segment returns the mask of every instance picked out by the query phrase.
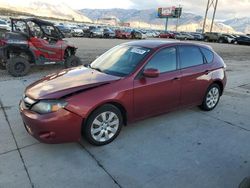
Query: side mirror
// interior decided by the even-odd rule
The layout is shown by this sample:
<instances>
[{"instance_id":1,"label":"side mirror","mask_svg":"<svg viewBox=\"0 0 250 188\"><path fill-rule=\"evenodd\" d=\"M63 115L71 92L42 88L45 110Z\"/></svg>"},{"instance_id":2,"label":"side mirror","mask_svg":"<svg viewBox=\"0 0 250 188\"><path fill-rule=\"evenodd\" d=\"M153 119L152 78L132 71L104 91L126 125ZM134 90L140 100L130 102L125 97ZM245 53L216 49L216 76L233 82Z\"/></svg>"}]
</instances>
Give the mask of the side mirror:
<instances>
[{"instance_id":1,"label":"side mirror","mask_svg":"<svg viewBox=\"0 0 250 188\"><path fill-rule=\"evenodd\" d=\"M159 76L160 73L159 72L157 69L149 68L150 69L145 69L143 72L143 76L151 78L155 78Z\"/></svg>"}]
</instances>

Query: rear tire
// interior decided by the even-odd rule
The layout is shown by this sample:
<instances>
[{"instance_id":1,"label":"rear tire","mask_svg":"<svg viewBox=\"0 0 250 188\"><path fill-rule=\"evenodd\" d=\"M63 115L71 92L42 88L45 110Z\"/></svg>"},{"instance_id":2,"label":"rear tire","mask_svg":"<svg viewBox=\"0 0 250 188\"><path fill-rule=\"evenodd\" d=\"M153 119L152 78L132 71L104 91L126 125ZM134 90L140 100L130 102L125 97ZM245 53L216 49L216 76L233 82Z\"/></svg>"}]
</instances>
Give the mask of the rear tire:
<instances>
[{"instance_id":1,"label":"rear tire","mask_svg":"<svg viewBox=\"0 0 250 188\"><path fill-rule=\"evenodd\" d=\"M15 77L21 77L27 75L30 69L30 64L25 58L21 57L14 57L10 59L9 59L6 64L6 68L9 73L10 74Z\"/></svg>"},{"instance_id":2,"label":"rear tire","mask_svg":"<svg viewBox=\"0 0 250 188\"><path fill-rule=\"evenodd\" d=\"M223 39L219 39L218 41L219 43L223 43Z\"/></svg>"},{"instance_id":3,"label":"rear tire","mask_svg":"<svg viewBox=\"0 0 250 188\"><path fill-rule=\"evenodd\" d=\"M74 55L69 56L67 59L66 59L64 64L65 66L65 68L77 67L77 66L81 65L81 60L77 57Z\"/></svg>"},{"instance_id":4,"label":"rear tire","mask_svg":"<svg viewBox=\"0 0 250 188\"><path fill-rule=\"evenodd\" d=\"M200 105L200 108L205 111L210 111L214 109L217 105L220 99L221 93L222 92L221 89L218 84L213 84L208 87L210 88L208 88L203 100L202 105Z\"/></svg>"},{"instance_id":5,"label":"rear tire","mask_svg":"<svg viewBox=\"0 0 250 188\"><path fill-rule=\"evenodd\" d=\"M113 141L119 134L121 130L123 124L123 120L121 112L118 108L113 105L109 104L105 104L99 108L94 111L89 117L86 122L83 128L83 133L87 141L91 144L98 146L104 145L109 143Z\"/></svg>"}]
</instances>

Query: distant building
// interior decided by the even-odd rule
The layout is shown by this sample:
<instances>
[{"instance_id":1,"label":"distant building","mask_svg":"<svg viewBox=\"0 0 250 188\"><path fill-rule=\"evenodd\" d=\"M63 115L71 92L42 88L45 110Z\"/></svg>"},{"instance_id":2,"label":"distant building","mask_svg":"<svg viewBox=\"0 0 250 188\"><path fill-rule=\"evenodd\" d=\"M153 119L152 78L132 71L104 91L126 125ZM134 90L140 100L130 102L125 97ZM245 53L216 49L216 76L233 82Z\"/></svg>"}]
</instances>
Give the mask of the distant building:
<instances>
[{"instance_id":1,"label":"distant building","mask_svg":"<svg viewBox=\"0 0 250 188\"><path fill-rule=\"evenodd\" d=\"M109 16L111 17L107 17L99 18L96 22L98 23L96 24L101 24L113 26L118 26L120 22L120 20L114 16Z\"/></svg>"},{"instance_id":2,"label":"distant building","mask_svg":"<svg viewBox=\"0 0 250 188\"><path fill-rule=\"evenodd\" d=\"M122 21L119 25L123 27L130 27L130 23L123 22Z\"/></svg>"}]
</instances>

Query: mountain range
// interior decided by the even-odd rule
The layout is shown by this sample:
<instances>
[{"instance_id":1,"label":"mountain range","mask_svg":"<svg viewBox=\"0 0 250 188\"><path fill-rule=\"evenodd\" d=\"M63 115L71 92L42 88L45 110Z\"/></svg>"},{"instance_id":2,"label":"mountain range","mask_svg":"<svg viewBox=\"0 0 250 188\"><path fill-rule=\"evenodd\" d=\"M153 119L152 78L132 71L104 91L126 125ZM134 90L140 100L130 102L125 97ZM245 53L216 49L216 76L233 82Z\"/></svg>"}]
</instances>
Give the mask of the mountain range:
<instances>
[{"instance_id":1,"label":"mountain range","mask_svg":"<svg viewBox=\"0 0 250 188\"><path fill-rule=\"evenodd\" d=\"M157 10L155 9L142 10L132 9L89 9L75 10L71 8L67 5L63 3L59 2L52 2L40 0L27 0L19 3L15 5L8 0L0 0L0 15L9 11L18 13L16 15L32 15L41 17L46 18L51 18L65 20L82 22L89 23L94 22L101 18L109 17L113 17L122 22L129 22L132 27L164 29L165 19L161 19L157 17ZM213 31L223 32L230 33L239 32L250 33L250 17L246 17L244 18L235 18L221 22L215 22L213 29ZM187 13L184 11L179 21L179 25L178 29L185 31L194 31L197 29L202 29L203 23L203 16L192 13ZM175 30L176 27L177 19L169 19L168 30ZM209 30L211 22L211 20L207 20L206 30Z\"/></svg>"},{"instance_id":2,"label":"mountain range","mask_svg":"<svg viewBox=\"0 0 250 188\"><path fill-rule=\"evenodd\" d=\"M54 4L40 0L33 0L25 1L21 4L19 3L15 5L9 1L7 0L1 0L0 3L0 9L4 10L4 11L8 10L17 12L22 13L29 14L42 17L55 18L65 20L71 20L85 22L92 22L92 20L91 20L78 11L71 8L67 5L63 3L57 2L59 3Z\"/></svg>"},{"instance_id":3,"label":"mountain range","mask_svg":"<svg viewBox=\"0 0 250 188\"><path fill-rule=\"evenodd\" d=\"M132 26L137 27L139 26L144 27L151 27L160 29L164 29L165 19L161 19L157 17L157 10L153 9L144 10L130 9L83 9L79 11L94 21L100 18L109 17L114 17L123 22L129 22ZM224 22L215 22L213 29L213 31L231 33L237 32L250 33L250 17L248 18L238 18L222 21ZM181 17L179 20L179 30L183 30L194 31L197 29L202 29L203 25L203 16L194 14L195 13L189 13L183 12ZM168 23L170 30L174 30L176 26L177 19L169 19ZM208 19L206 27L206 30L209 30L211 22L212 21Z\"/></svg>"}]
</instances>

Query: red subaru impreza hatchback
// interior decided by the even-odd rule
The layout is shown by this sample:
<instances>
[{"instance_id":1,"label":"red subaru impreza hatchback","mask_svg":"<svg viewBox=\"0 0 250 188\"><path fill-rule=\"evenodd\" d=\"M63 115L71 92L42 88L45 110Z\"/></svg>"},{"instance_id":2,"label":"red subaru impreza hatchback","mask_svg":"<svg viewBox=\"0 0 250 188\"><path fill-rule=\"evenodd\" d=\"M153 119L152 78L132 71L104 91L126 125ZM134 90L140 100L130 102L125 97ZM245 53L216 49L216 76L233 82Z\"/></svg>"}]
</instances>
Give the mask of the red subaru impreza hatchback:
<instances>
[{"instance_id":1,"label":"red subaru impreza hatchback","mask_svg":"<svg viewBox=\"0 0 250 188\"><path fill-rule=\"evenodd\" d=\"M91 143L95 145L103 145L109 143L115 139L121 130L122 126L130 122L139 120L181 108L198 105L204 110L208 111L214 109L218 103L226 84L225 65L221 57L209 47L204 45L187 43L175 42L145 40L126 43L115 47L103 54L87 67L82 66L77 68L67 69L48 76L28 86L20 103L20 111L25 127L30 134L40 141L46 143L53 143L72 142L80 140L82 134Z\"/></svg>"}]
</instances>

